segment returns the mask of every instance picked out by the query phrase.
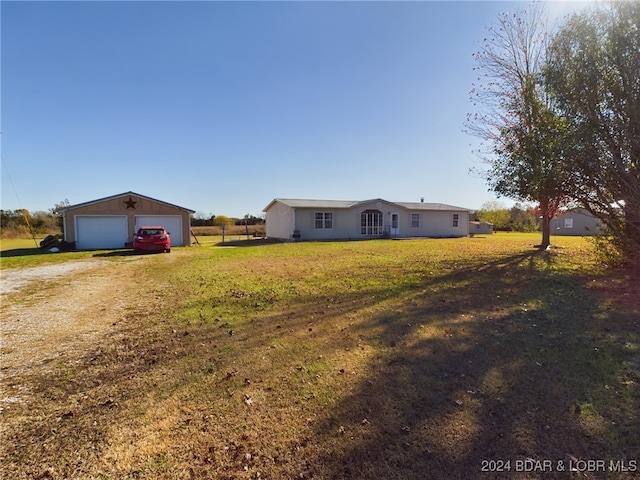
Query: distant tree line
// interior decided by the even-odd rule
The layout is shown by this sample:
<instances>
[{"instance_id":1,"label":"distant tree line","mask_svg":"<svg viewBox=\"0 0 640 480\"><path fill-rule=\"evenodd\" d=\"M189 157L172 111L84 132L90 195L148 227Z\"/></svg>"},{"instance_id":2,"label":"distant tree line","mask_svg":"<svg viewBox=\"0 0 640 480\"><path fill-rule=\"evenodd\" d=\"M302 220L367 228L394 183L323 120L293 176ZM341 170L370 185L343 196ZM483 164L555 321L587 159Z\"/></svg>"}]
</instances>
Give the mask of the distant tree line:
<instances>
[{"instance_id":1,"label":"distant tree line","mask_svg":"<svg viewBox=\"0 0 640 480\"><path fill-rule=\"evenodd\" d=\"M540 231L541 227L540 216L536 208L527 207L517 202L513 207L509 208L499 202L495 201L485 203L480 209L475 212L476 220L491 223L495 231L530 232Z\"/></svg>"},{"instance_id":2,"label":"distant tree line","mask_svg":"<svg viewBox=\"0 0 640 480\"><path fill-rule=\"evenodd\" d=\"M201 212L196 212L191 218L191 225L199 227L206 226L221 226L244 225L248 225L252 226L265 224L265 217L259 217L249 214L246 215L242 218L237 218L221 215L205 214Z\"/></svg>"},{"instance_id":3,"label":"distant tree line","mask_svg":"<svg viewBox=\"0 0 640 480\"><path fill-rule=\"evenodd\" d=\"M57 216L53 213L40 211L32 212L26 209L18 209L16 210L0 210L0 227L1 233L3 238L14 237L20 237L36 235L40 236L44 235L61 233L60 223Z\"/></svg>"},{"instance_id":4,"label":"distant tree line","mask_svg":"<svg viewBox=\"0 0 640 480\"><path fill-rule=\"evenodd\" d=\"M69 201L65 199L46 212L42 211L31 212L27 209L7 210L0 210L0 231L3 238L16 238L33 236L56 235L63 235L63 219L58 210L70 205ZM205 214L197 211L191 218L191 225L195 227L216 226L242 226L246 225L253 226L265 224L265 218L248 214L241 218L235 218L222 215Z\"/></svg>"}]
</instances>

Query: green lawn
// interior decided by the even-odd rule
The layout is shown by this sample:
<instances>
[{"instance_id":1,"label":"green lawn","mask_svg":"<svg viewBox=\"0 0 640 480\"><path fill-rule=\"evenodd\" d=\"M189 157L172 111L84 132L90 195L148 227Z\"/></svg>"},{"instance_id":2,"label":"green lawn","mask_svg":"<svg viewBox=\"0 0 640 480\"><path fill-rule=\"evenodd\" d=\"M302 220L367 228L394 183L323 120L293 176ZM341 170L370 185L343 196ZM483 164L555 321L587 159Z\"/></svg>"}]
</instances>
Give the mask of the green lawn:
<instances>
[{"instance_id":1,"label":"green lawn","mask_svg":"<svg viewBox=\"0 0 640 480\"><path fill-rule=\"evenodd\" d=\"M39 243L43 238L34 239L4 239L0 240L0 269L32 267L49 264L63 263L72 260L91 258L98 254L108 254L110 251L89 251L67 252L51 253L47 250L39 249Z\"/></svg>"},{"instance_id":2,"label":"green lawn","mask_svg":"<svg viewBox=\"0 0 640 480\"><path fill-rule=\"evenodd\" d=\"M559 468L567 454L581 460L623 462L628 468L640 460L640 325L639 287L631 272L607 270L598 265L589 242L581 238L552 238L555 248L543 253L532 248L540 235L498 234L459 239L265 244L243 247L202 246L172 250L175 262L154 262L153 272L140 272L140 295L154 295L154 308L130 313L125 331L99 346L100 355L64 359L55 376L25 378L25 386L34 396L28 405L15 404L2 413L8 429L1 447L3 478L31 478L52 467L52 478L375 479L476 478L568 478ZM527 459L552 462L553 471L532 473L515 470ZM638 472L621 472L589 471L590 478L637 478Z\"/></svg>"}]
</instances>

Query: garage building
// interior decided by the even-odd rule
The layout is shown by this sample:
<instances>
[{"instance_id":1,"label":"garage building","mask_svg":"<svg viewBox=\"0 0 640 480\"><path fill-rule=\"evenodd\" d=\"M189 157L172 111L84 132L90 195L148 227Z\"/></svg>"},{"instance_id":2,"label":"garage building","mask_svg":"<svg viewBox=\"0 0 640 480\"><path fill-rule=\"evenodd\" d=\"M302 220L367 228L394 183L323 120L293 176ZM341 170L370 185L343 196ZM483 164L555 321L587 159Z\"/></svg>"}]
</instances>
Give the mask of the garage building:
<instances>
[{"instance_id":1,"label":"garage building","mask_svg":"<svg viewBox=\"0 0 640 480\"><path fill-rule=\"evenodd\" d=\"M172 246L190 246L191 236L190 218L195 211L129 191L125 193L62 208L58 211L63 214L64 226L64 240L75 244L75 248L80 250L124 248L126 242L131 241L138 227L146 225L157 225L164 226L170 234Z\"/></svg>"}]
</instances>

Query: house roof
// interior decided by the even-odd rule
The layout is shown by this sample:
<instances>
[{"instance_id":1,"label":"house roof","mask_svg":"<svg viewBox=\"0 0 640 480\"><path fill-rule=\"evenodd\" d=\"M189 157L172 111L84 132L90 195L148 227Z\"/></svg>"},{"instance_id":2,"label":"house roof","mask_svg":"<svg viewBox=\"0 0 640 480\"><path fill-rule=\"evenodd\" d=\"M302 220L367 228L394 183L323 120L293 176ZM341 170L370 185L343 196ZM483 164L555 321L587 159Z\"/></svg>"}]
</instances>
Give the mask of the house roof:
<instances>
[{"instance_id":1,"label":"house roof","mask_svg":"<svg viewBox=\"0 0 640 480\"><path fill-rule=\"evenodd\" d=\"M277 198L270 202L269 205L262 211L265 211L271 207L276 202L282 203L293 208L328 208L335 209L348 208L359 202L355 201L329 200L297 199L293 199Z\"/></svg>"},{"instance_id":2,"label":"house roof","mask_svg":"<svg viewBox=\"0 0 640 480\"><path fill-rule=\"evenodd\" d=\"M396 204L401 206L409 210L448 211L461 211L468 212L470 209L439 203L412 202L395 202Z\"/></svg>"},{"instance_id":3,"label":"house roof","mask_svg":"<svg viewBox=\"0 0 640 480\"><path fill-rule=\"evenodd\" d=\"M453 211L468 212L469 209L438 203L412 202L391 202L380 198L361 201L328 200L310 199L294 199L276 198L263 209L264 213L277 202L282 203L293 208L301 208L348 209L356 206L360 204L368 204L374 202L383 202L409 210L436 211Z\"/></svg>"},{"instance_id":4,"label":"house roof","mask_svg":"<svg viewBox=\"0 0 640 480\"><path fill-rule=\"evenodd\" d=\"M195 213L195 211L187 208L172 204L167 202L143 195L137 193L132 191L128 191L123 193L90 201L73 205L71 205L55 210L58 212L63 212L81 207L99 203L117 198L128 196L133 196L151 201L182 210L192 213Z\"/></svg>"}]
</instances>

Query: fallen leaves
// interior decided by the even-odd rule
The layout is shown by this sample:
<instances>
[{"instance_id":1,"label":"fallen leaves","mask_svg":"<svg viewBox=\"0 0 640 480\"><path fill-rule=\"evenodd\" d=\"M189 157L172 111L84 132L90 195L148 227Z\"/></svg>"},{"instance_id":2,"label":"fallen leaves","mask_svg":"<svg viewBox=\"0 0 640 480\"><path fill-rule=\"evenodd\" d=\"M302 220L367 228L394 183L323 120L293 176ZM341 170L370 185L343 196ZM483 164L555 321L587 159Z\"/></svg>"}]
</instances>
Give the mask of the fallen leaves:
<instances>
[{"instance_id":1,"label":"fallen leaves","mask_svg":"<svg viewBox=\"0 0 640 480\"><path fill-rule=\"evenodd\" d=\"M98 406L112 408L118 406L118 403L115 402L113 398L109 398L104 401L98 404L100 405Z\"/></svg>"}]
</instances>

